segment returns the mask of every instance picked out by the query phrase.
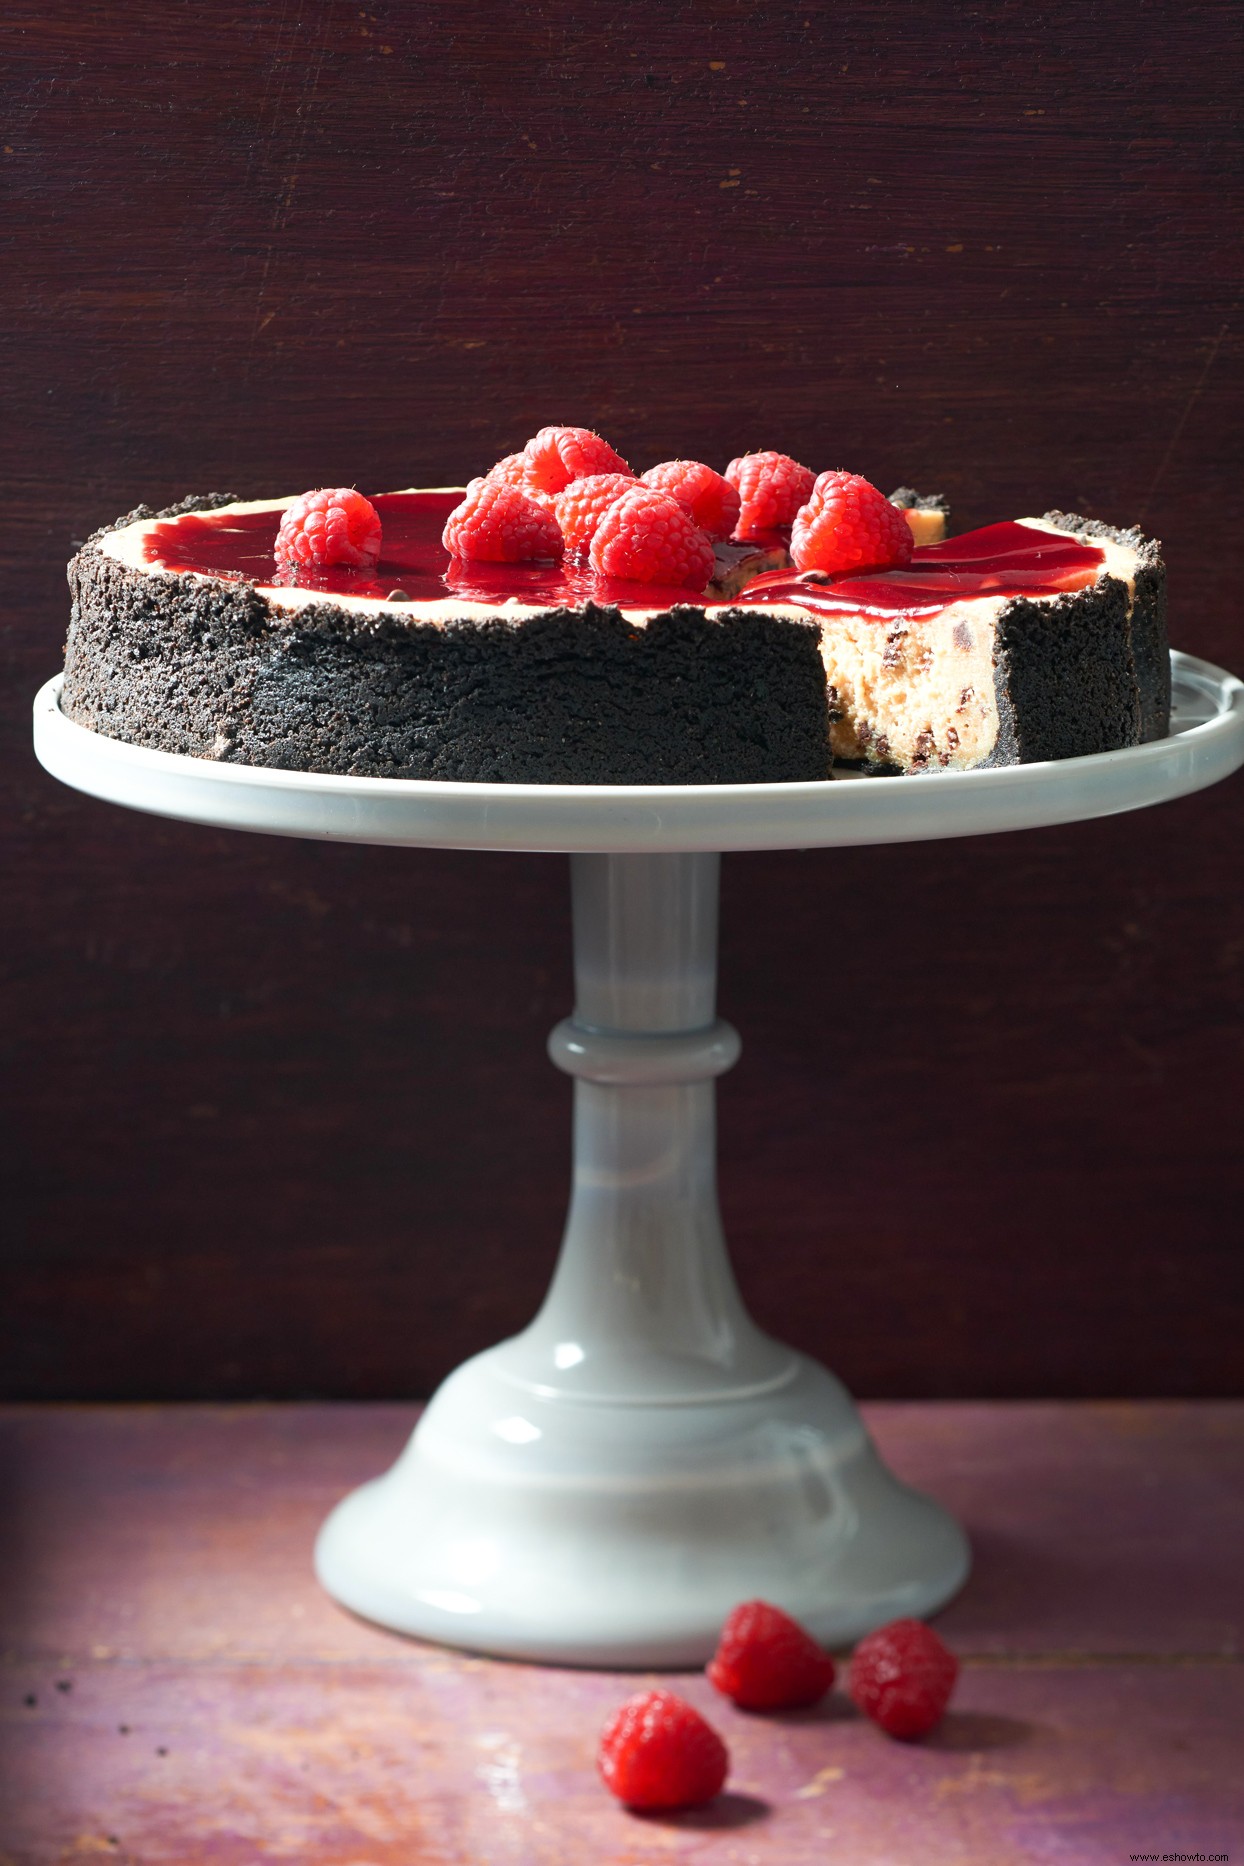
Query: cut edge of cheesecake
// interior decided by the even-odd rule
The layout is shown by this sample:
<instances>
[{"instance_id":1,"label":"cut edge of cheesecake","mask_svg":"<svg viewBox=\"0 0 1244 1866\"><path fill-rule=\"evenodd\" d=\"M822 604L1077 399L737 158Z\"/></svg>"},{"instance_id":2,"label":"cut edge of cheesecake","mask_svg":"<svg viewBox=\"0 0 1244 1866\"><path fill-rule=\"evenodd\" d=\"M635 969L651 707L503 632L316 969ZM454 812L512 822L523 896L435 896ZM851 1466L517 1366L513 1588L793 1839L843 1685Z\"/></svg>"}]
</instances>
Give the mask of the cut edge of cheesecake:
<instances>
[{"instance_id":1,"label":"cut edge of cheesecake","mask_svg":"<svg viewBox=\"0 0 1244 1866\"><path fill-rule=\"evenodd\" d=\"M950 510L948 498L940 494L925 495L908 486L901 486L888 495L889 503L902 511L917 547L940 543L948 536Z\"/></svg>"},{"instance_id":2,"label":"cut edge of cheesecake","mask_svg":"<svg viewBox=\"0 0 1244 1866\"><path fill-rule=\"evenodd\" d=\"M1018 524L1094 544L1104 555L1093 583L1078 590L1030 596L979 595L960 599L933 614L880 617L874 612L846 610L820 616L834 761L883 775L998 767L1116 750L1166 735L1170 712L1170 670L1161 546L1134 528L1126 530L1052 510ZM786 613L789 605L774 603L772 613Z\"/></svg>"}]
</instances>

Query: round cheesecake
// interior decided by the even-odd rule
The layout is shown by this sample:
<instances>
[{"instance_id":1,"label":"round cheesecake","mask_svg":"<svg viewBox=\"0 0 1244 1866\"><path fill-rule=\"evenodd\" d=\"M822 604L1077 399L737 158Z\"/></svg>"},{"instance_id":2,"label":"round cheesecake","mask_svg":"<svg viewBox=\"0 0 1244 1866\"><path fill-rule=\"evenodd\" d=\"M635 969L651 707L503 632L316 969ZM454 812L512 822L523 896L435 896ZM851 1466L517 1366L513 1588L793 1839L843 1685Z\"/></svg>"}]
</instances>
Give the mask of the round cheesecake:
<instances>
[{"instance_id":1,"label":"round cheesecake","mask_svg":"<svg viewBox=\"0 0 1244 1866\"><path fill-rule=\"evenodd\" d=\"M916 548L907 568L836 579L792 571L781 535L718 546L712 581L701 591L617 581L569 564L469 564L449 556L440 539L459 487L375 495L383 531L379 563L368 569L282 570L273 554L279 520L292 499L240 501L224 493L189 499L158 513L143 507L93 536L69 565L73 604L61 705L71 719L98 732L161 749L256 765L373 776L532 783L647 784L790 782L826 778L834 757L874 770L903 772L996 765L1110 749L1165 732L1170 708L1159 547L1139 536L1054 513Z\"/></svg>"}]
</instances>

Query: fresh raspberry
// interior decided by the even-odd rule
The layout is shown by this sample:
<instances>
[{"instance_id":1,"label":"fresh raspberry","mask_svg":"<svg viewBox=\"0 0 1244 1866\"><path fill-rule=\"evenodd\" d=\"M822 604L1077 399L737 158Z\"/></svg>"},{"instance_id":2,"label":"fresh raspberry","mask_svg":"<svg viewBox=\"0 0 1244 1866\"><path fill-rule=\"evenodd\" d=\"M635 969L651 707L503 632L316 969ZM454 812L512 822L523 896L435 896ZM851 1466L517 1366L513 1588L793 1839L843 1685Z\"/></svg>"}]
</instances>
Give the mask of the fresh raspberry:
<instances>
[{"instance_id":1,"label":"fresh raspberry","mask_svg":"<svg viewBox=\"0 0 1244 1866\"><path fill-rule=\"evenodd\" d=\"M598 572L616 578L687 586L701 592L712 576L715 560L712 543L674 498L639 483L614 500L600 519L590 545L590 563Z\"/></svg>"},{"instance_id":2,"label":"fresh raspberry","mask_svg":"<svg viewBox=\"0 0 1244 1866\"><path fill-rule=\"evenodd\" d=\"M452 555L467 560L514 563L558 559L562 553L561 535L552 514L513 485L483 478L469 482L464 499L450 514L443 531L443 545Z\"/></svg>"},{"instance_id":3,"label":"fresh raspberry","mask_svg":"<svg viewBox=\"0 0 1244 1866\"><path fill-rule=\"evenodd\" d=\"M861 476L841 472L824 472L818 477L808 502L797 512L791 533L790 555L797 570L814 569L839 574L905 565L911 559L915 538L902 512Z\"/></svg>"},{"instance_id":4,"label":"fresh raspberry","mask_svg":"<svg viewBox=\"0 0 1244 1866\"><path fill-rule=\"evenodd\" d=\"M724 477L699 461L674 460L659 464L641 475L641 481L673 496L711 539L728 540L738 523L740 512L740 497L735 487Z\"/></svg>"},{"instance_id":5,"label":"fresh raspberry","mask_svg":"<svg viewBox=\"0 0 1244 1866\"><path fill-rule=\"evenodd\" d=\"M817 1702L832 1685L835 1674L834 1662L799 1623L778 1608L759 1600L736 1605L725 1620L716 1653L706 1669L710 1682L743 1709L759 1711L806 1707Z\"/></svg>"},{"instance_id":6,"label":"fresh raspberry","mask_svg":"<svg viewBox=\"0 0 1244 1866\"><path fill-rule=\"evenodd\" d=\"M483 477L490 482L497 482L509 484L522 488L527 462L525 454L520 452L506 455L494 465Z\"/></svg>"},{"instance_id":7,"label":"fresh raspberry","mask_svg":"<svg viewBox=\"0 0 1244 1866\"><path fill-rule=\"evenodd\" d=\"M552 495L536 490L526 480L527 458L523 452L505 456L492 467L483 477L489 484L500 483L515 487L548 512L552 513L554 501Z\"/></svg>"},{"instance_id":8,"label":"fresh raspberry","mask_svg":"<svg viewBox=\"0 0 1244 1866\"><path fill-rule=\"evenodd\" d=\"M743 538L790 525L796 513L812 492L816 475L790 457L775 451L762 451L733 459L726 468L725 477L739 492L742 505L736 534Z\"/></svg>"},{"instance_id":9,"label":"fresh raspberry","mask_svg":"<svg viewBox=\"0 0 1244 1866\"><path fill-rule=\"evenodd\" d=\"M573 481L556 496L552 507L568 553L580 557L585 557L600 519L611 503L637 483L632 476L613 473L592 475Z\"/></svg>"},{"instance_id":10,"label":"fresh raspberry","mask_svg":"<svg viewBox=\"0 0 1244 1866\"><path fill-rule=\"evenodd\" d=\"M289 570L304 567L320 569L333 565L370 569L379 559L382 523L374 506L353 488L312 490L296 498L282 515L274 548L277 562Z\"/></svg>"},{"instance_id":11,"label":"fresh raspberry","mask_svg":"<svg viewBox=\"0 0 1244 1866\"><path fill-rule=\"evenodd\" d=\"M576 479L613 472L632 477L627 464L600 436L589 430L572 427L544 427L529 441L524 450L526 461L524 487L530 493L554 496Z\"/></svg>"},{"instance_id":12,"label":"fresh raspberry","mask_svg":"<svg viewBox=\"0 0 1244 1866\"><path fill-rule=\"evenodd\" d=\"M893 1738L916 1739L933 1728L942 1717L951 1696L959 1668L958 1660L934 1631L918 1619L896 1619L863 1638L856 1647L848 1670L848 1694L858 1707Z\"/></svg>"},{"instance_id":13,"label":"fresh raspberry","mask_svg":"<svg viewBox=\"0 0 1244 1866\"><path fill-rule=\"evenodd\" d=\"M730 1766L726 1744L696 1709L669 1691L656 1690L634 1695L615 1712L602 1734L597 1756L598 1769L609 1791L631 1807L645 1809L689 1807L709 1801L722 1789Z\"/></svg>"}]
</instances>

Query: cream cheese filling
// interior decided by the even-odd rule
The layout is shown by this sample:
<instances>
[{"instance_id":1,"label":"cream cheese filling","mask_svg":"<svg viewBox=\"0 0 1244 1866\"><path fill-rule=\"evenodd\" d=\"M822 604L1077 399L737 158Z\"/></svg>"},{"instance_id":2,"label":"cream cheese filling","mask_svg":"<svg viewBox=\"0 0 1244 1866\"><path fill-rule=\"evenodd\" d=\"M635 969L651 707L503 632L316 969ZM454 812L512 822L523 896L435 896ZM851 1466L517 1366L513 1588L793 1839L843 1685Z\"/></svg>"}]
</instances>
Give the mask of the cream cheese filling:
<instances>
[{"instance_id":1,"label":"cream cheese filling","mask_svg":"<svg viewBox=\"0 0 1244 1866\"><path fill-rule=\"evenodd\" d=\"M965 770L987 759L997 743L999 720L994 674L995 625L1006 598L961 602L927 619L896 617L890 622L848 612L827 623L822 640L834 756L841 759Z\"/></svg>"},{"instance_id":2,"label":"cream cheese filling","mask_svg":"<svg viewBox=\"0 0 1244 1866\"><path fill-rule=\"evenodd\" d=\"M883 617L848 610L822 619L822 655L826 670L833 752L837 759L893 764L901 768L968 769L985 761L996 747L1000 724L995 681L997 622L1012 597L978 597L963 600L930 617ZM1027 518L1016 522L1056 536L1082 535L1103 553L1094 587L1108 576L1125 584L1130 615L1134 597L1138 553L1132 546L1068 531L1041 519Z\"/></svg>"},{"instance_id":3,"label":"cream cheese filling","mask_svg":"<svg viewBox=\"0 0 1244 1866\"><path fill-rule=\"evenodd\" d=\"M939 509L916 506L901 508L903 516L912 532L916 546L926 546L942 542L948 534L945 514Z\"/></svg>"}]
</instances>

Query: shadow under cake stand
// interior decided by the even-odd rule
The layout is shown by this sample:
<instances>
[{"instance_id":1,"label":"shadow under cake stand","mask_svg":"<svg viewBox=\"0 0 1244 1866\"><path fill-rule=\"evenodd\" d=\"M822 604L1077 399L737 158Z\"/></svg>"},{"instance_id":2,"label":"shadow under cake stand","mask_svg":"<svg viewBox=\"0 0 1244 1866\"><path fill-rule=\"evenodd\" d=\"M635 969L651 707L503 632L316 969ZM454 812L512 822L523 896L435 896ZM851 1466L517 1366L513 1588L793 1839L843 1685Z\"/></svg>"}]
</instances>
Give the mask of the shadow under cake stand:
<instances>
[{"instance_id":1,"label":"shadow under cake stand","mask_svg":"<svg viewBox=\"0 0 1244 1866\"><path fill-rule=\"evenodd\" d=\"M1175 653L1172 736L1138 748L1057 763L889 781L863 778L782 785L627 787L479 784L341 777L219 763L144 749L79 728L58 710L59 680L43 687L34 706L36 754L54 776L88 794L149 813L234 829L358 843L570 853L573 879L575 1010L549 1037L551 1058L575 1079L573 1189L561 1256L543 1308L525 1331L466 1362L438 1389L395 1467L342 1500L319 1533L315 1567L328 1592L363 1616L404 1632L490 1653L555 1662L650 1668L704 1663L726 1612L742 1598L770 1598L836 1645L896 1615L928 1615L960 1588L970 1565L964 1532L938 1505L899 1482L878 1459L848 1393L828 1371L759 1331L743 1307L728 1260L715 1193L715 1079L738 1058L739 1037L715 1012L719 852L942 839L1069 822L1146 807L1215 783L1244 762L1244 685L1209 664Z\"/></svg>"}]
</instances>

